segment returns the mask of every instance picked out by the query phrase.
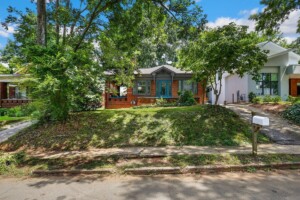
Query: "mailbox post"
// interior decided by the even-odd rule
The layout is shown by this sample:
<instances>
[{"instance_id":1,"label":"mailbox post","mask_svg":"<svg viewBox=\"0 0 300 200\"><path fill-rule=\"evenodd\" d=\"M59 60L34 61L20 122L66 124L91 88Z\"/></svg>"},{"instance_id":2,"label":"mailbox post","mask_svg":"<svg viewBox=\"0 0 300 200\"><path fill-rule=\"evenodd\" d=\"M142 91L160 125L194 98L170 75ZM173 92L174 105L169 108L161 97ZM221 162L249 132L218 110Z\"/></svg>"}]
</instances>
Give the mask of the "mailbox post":
<instances>
[{"instance_id":1,"label":"mailbox post","mask_svg":"<svg viewBox=\"0 0 300 200\"><path fill-rule=\"evenodd\" d=\"M252 139L252 153L255 157L257 154L257 135L260 129L264 126L269 126L269 118L267 117L257 116L253 116L252 119L253 136Z\"/></svg>"}]
</instances>

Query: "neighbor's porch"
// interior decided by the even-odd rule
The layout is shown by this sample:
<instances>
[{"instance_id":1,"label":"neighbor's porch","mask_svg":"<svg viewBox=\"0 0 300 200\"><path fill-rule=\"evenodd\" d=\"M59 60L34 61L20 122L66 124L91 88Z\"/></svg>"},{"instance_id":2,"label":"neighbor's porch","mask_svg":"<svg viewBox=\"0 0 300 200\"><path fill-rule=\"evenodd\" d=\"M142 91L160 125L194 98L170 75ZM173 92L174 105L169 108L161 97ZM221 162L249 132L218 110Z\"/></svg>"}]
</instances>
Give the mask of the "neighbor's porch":
<instances>
[{"instance_id":1,"label":"neighbor's porch","mask_svg":"<svg viewBox=\"0 0 300 200\"><path fill-rule=\"evenodd\" d=\"M0 82L0 107L5 108L9 108L26 104L30 102L32 101L27 98L27 89L25 88L20 88L16 83L12 82Z\"/></svg>"}]
</instances>

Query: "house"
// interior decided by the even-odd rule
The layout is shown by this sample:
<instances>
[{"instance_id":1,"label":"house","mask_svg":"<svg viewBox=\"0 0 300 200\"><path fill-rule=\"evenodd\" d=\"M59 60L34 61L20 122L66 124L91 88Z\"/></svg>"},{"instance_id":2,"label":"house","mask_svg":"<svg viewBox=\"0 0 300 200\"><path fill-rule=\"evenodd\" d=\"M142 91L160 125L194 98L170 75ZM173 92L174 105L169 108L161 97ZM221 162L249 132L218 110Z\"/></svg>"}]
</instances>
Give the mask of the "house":
<instances>
[{"instance_id":1,"label":"house","mask_svg":"<svg viewBox=\"0 0 300 200\"><path fill-rule=\"evenodd\" d=\"M280 46L272 42L264 42L257 45L263 50L268 50L268 60L260 71L260 80L257 82L253 80L251 75L245 74L242 78L235 74L225 74L222 79L222 88L218 103L223 104L226 100L226 103L234 103L242 101L249 101L248 96L251 91L258 96L270 95L273 96L280 96L283 100L287 99L289 95L294 96L300 96L300 65L298 64L300 60L300 56L292 51L292 49L287 49ZM211 91L209 97L210 101L214 102L215 96Z\"/></svg>"},{"instance_id":2,"label":"house","mask_svg":"<svg viewBox=\"0 0 300 200\"><path fill-rule=\"evenodd\" d=\"M26 75L14 74L0 74L0 107L3 108L8 108L25 104L29 103L30 101L27 97L27 90L26 88L22 88L18 86L18 83L23 80Z\"/></svg>"},{"instance_id":3,"label":"house","mask_svg":"<svg viewBox=\"0 0 300 200\"><path fill-rule=\"evenodd\" d=\"M179 96L178 93L187 90L192 91L197 102L200 103L202 100L202 95L205 91L200 83L192 82L192 72L183 71L179 69L169 65L163 65L159 66L150 68L142 68L134 72L135 77L133 87L127 87L124 85L117 85L113 78L110 81L109 77L106 81L106 89L103 97L104 101L105 108L109 109L126 108L137 106L145 104L154 104L158 98L163 98L170 102L173 102L177 100ZM107 76L112 77L114 76L114 72L106 72Z\"/></svg>"}]
</instances>

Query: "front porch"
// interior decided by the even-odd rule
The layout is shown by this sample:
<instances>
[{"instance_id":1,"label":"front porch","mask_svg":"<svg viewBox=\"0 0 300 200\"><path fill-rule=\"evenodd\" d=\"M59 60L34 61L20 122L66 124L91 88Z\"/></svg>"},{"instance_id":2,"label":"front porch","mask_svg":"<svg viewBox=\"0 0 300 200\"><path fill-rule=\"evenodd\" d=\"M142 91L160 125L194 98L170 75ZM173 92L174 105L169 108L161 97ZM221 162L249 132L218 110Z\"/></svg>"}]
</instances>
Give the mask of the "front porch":
<instances>
[{"instance_id":1,"label":"front porch","mask_svg":"<svg viewBox=\"0 0 300 200\"><path fill-rule=\"evenodd\" d=\"M27 99L27 88L23 88L19 87L18 83L24 78L23 75L15 74L4 74L0 75L0 107L3 108L9 108L26 104L30 103L32 100Z\"/></svg>"}]
</instances>

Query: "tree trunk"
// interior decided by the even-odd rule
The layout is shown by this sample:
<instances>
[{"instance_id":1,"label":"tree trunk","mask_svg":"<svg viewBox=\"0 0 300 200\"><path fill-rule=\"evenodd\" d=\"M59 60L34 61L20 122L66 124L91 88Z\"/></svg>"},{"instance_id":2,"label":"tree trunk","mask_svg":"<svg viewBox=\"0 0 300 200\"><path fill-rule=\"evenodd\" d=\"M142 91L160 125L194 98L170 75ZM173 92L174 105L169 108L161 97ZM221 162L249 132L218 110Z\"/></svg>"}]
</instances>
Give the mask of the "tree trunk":
<instances>
[{"instance_id":1,"label":"tree trunk","mask_svg":"<svg viewBox=\"0 0 300 200\"><path fill-rule=\"evenodd\" d=\"M202 99L201 103L204 104L205 103L206 91L207 81L206 80L201 83L202 91Z\"/></svg>"},{"instance_id":2,"label":"tree trunk","mask_svg":"<svg viewBox=\"0 0 300 200\"><path fill-rule=\"evenodd\" d=\"M59 35L60 30L60 26L58 16L56 16L56 44L59 44L59 39L60 33ZM56 0L56 5L55 3L56 11L56 15L58 15L58 12L60 4L60 0Z\"/></svg>"},{"instance_id":3,"label":"tree trunk","mask_svg":"<svg viewBox=\"0 0 300 200\"><path fill-rule=\"evenodd\" d=\"M46 0L37 0L37 43L40 45L45 46L47 45L46 36L47 32L46 31Z\"/></svg>"},{"instance_id":4,"label":"tree trunk","mask_svg":"<svg viewBox=\"0 0 300 200\"><path fill-rule=\"evenodd\" d=\"M65 44L66 36L66 30L67 32L66 28L67 30L66 24L64 24L63 29L63 44ZM70 6L70 0L66 0L66 9L69 10Z\"/></svg>"},{"instance_id":5,"label":"tree trunk","mask_svg":"<svg viewBox=\"0 0 300 200\"><path fill-rule=\"evenodd\" d=\"M215 90L214 93L216 97L214 105L217 105L219 99L220 93L218 91L216 95Z\"/></svg>"}]
</instances>

